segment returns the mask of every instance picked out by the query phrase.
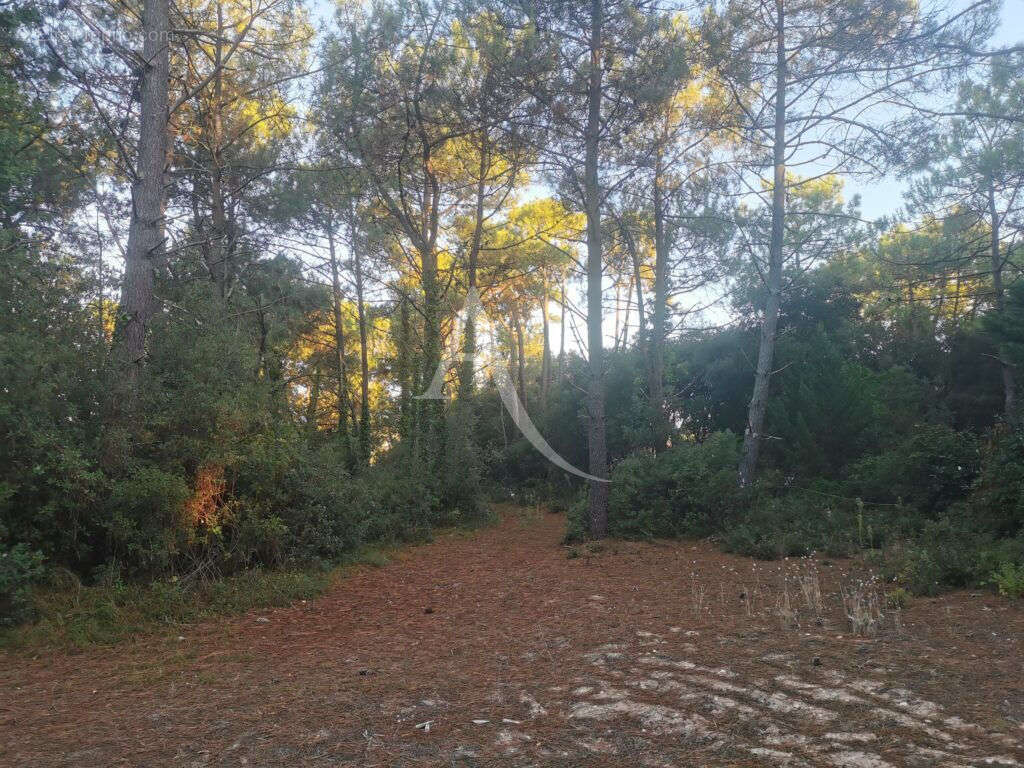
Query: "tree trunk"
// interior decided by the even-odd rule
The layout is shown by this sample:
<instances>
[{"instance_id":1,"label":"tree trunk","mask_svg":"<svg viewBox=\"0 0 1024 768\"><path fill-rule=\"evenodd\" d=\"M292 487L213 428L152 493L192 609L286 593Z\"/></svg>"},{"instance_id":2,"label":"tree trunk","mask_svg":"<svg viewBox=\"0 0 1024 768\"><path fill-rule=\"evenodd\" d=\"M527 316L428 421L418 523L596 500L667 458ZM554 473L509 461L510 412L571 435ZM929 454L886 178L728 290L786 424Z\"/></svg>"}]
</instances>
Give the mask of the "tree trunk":
<instances>
[{"instance_id":1,"label":"tree trunk","mask_svg":"<svg viewBox=\"0 0 1024 768\"><path fill-rule=\"evenodd\" d=\"M355 280L357 315L360 344L361 385L360 398L359 439L360 459L363 464L369 463L372 441L369 399L368 332L364 301L362 259L361 252L357 242L354 212L350 210L350 237L352 244L353 269Z\"/></svg>"},{"instance_id":2,"label":"tree trunk","mask_svg":"<svg viewBox=\"0 0 1024 768\"><path fill-rule=\"evenodd\" d=\"M753 390L749 408L739 475L740 486L749 486L754 480L761 443L773 364L781 297L786 194L785 185L786 136L785 132L787 63L786 58L784 0L776 0L776 58L777 76L775 92L775 115L773 157L774 170L766 302Z\"/></svg>"},{"instance_id":3,"label":"tree trunk","mask_svg":"<svg viewBox=\"0 0 1024 768\"><path fill-rule=\"evenodd\" d=\"M550 334L548 308L549 300L549 276L545 267L542 279L542 293L541 308L542 330L542 361L540 391L540 410L543 414L547 408L547 402L551 379L551 357Z\"/></svg>"},{"instance_id":4,"label":"tree trunk","mask_svg":"<svg viewBox=\"0 0 1024 768\"><path fill-rule=\"evenodd\" d=\"M414 367L411 357L410 349L411 345L411 322L408 301L404 296L399 299L399 320L398 337L396 347L396 372L400 387L400 436L403 441L410 441L413 436L412 380Z\"/></svg>"},{"instance_id":5,"label":"tree trunk","mask_svg":"<svg viewBox=\"0 0 1024 768\"><path fill-rule=\"evenodd\" d=\"M990 177L988 189L991 240L990 249L994 303L996 314L1002 314L1005 302L1002 276L1003 264L1000 252L1000 223L996 205L994 182ZM1000 362L1002 382L1004 393L1004 416L1008 422L1013 419L1015 408L1015 384L1013 368L1000 354Z\"/></svg>"},{"instance_id":6,"label":"tree trunk","mask_svg":"<svg viewBox=\"0 0 1024 768\"><path fill-rule=\"evenodd\" d=\"M622 224L622 230L630 255L633 268L633 279L636 290L638 321L637 337L642 337L646 327L646 321L643 294L641 271L641 258L633 235L628 225Z\"/></svg>"},{"instance_id":7,"label":"tree trunk","mask_svg":"<svg viewBox=\"0 0 1024 768\"><path fill-rule=\"evenodd\" d=\"M153 291L155 264L162 254L164 238L165 180L168 135L169 25L168 0L146 0L143 9L143 57L147 63L141 72L139 137L135 170L131 191L132 207L119 309L115 329L112 354L116 378L111 393L109 433L103 450L104 462L110 468L123 462L128 452L128 437L138 429L138 397L139 381L144 364L146 332L154 307Z\"/></svg>"},{"instance_id":8,"label":"tree trunk","mask_svg":"<svg viewBox=\"0 0 1024 768\"><path fill-rule=\"evenodd\" d=\"M653 207L655 230L655 275L653 321L648 385L650 410L652 423L652 448L659 453L667 448L670 431L665 404L664 389L664 350L667 333L668 269L668 245L665 234L665 218L663 189L664 179L663 159L659 148L656 158L653 185Z\"/></svg>"},{"instance_id":9,"label":"tree trunk","mask_svg":"<svg viewBox=\"0 0 1024 768\"><path fill-rule=\"evenodd\" d=\"M560 325L559 334L560 332L559 373L560 377L564 375L566 347L565 346L566 322L566 281L564 275L560 284Z\"/></svg>"},{"instance_id":10,"label":"tree trunk","mask_svg":"<svg viewBox=\"0 0 1024 768\"><path fill-rule=\"evenodd\" d=\"M228 243L227 220L223 188L223 159L222 155L223 143L223 86L222 39L219 35L214 47L214 67L212 115L210 117L210 126L209 149L211 158L210 179L212 233L210 247L211 258L208 267L222 297L226 296L229 277L228 264ZM222 4L217 3L218 29L224 29Z\"/></svg>"},{"instance_id":11,"label":"tree trunk","mask_svg":"<svg viewBox=\"0 0 1024 768\"><path fill-rule=\"evenodd\" d=\"M526 382L525 369L525 349L524 332L518 307L514 306L512 310L512 321L515 337L517 369L517 388L520 401L525 409L527 406Z\"/></svg>"},{"instance_id":12,"label":"tree trunk","mask_svg":"<svg viewBox=\"0 0 1024 768\"><path fill-rule=\"evenodd\" d=\"M602 260L601 203L598 165L601 124L600 115L602 95L602 39L603 11L602 0L591 0L590 68L588 91L588 115L585 136L584 190L587 225L587 280L588 380L587 395L589 474L599 478L607 477L607 459L603 367L602 298L603 267ZM590 480L588 506L589 530L592 537L602 539L607 533L608 499L608 483Z\"/></svg>"},{"instance_id":13,"label":"tree trunk","mask_svg":"<svg viewBox=\"0 0 1024 768\"><path fill-rule=\"evenodd\" d=\"M474 217L474 228L467 263L467 287L469 295L477 291L478 260L482 237L487 174L490 166L490 156L488 146L488 139L485 134L481 139ZM461 399L466 400L472 397L474 389L476 343L477 345L475 312L467 307L465 325L463 350L464 356L460 372L459 393Z\"/></svg>"},{"instance_id":14,"label":"tree trunk","mask_svg":"<svg viewBox=\"0 0 1024 768\"><path fill-rule=\"evenodd\" d=\"M318 426L318 421L317 417L319 404L321 377L321 372L318 365L313 372L306 417L306 428L309 434L315 434Z\"/></svg>"},{"instance_id":15,"label":"tree trunk","mask_svg":"<svg viewBox=\"0 0 1024 768\"><path fill-rule=\"evenodd\" d=\"M347 386L347 377L345 339L342 311L339 269L333 226L333 220L329 219L326 227L332 283L332 305L336 352L336 364L335 369L338 389L337 400L337 430L344 449L348 452L350 445L348 423L348 415L350 410Z\"/></svg>"},{"instance_id":16,"label":"tree trunk","mask_svg":"<svg viewBox=\"0 0 1024 768\"><path fill-rule=\"evenodd\" d=\"M440 187L438 179L431 169L432 159L430 144L423 138L421 161L424 174L424 201L418 247L421 263L421 276L423 303L423 336L421 365L419 374L422 384L430 383L441 363L441 300L442 294L438 271L437 237L439 221ZM440 469L444 451L442 425L443 408L440 400L429 398L418 400L420 421L416 425L416 444L422 449L416 456L426 459L427 477L435 476Z\"/></svg>"}]
</instances>

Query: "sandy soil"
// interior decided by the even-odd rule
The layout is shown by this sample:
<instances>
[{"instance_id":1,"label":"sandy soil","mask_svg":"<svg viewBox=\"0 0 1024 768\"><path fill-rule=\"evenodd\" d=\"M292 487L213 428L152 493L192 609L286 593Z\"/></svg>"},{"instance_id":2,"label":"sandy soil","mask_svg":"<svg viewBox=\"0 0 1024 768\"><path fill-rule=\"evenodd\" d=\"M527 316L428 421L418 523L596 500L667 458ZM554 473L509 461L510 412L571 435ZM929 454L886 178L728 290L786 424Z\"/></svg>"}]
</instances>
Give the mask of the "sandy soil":
<instances>
[{"instance_id":1,"label":"sandy soil","mask_svg":"<svg viewBox=\"0 0 1024 768\"><path fill-rule=\"evenodd\" d=\"M449 534L428 545L404 550L387 567L358 569L316 601L175 630L173 634L74 655L0 655L0 765L27 766L832 766L855 768L1024 765L1024 607L983 592L914 600L903 610L871 614L870 600L885 588L860 584L866 573L855 561L811 559L760 564L695 542L611 543L572 559L560 544L562 517L507 509L500 525L470 534ZM868 636L853 635L847 614L856 596L865 598L864 616L879 621Z\"/></svg>"}]
</instances>

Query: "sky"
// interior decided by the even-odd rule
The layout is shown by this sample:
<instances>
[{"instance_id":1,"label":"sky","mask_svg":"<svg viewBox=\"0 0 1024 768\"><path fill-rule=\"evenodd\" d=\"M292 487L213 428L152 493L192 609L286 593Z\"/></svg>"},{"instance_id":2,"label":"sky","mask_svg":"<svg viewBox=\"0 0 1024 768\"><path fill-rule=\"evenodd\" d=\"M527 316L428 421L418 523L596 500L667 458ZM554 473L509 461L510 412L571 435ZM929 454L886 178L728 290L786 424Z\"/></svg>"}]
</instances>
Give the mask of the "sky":
<instances>
[{"instance_id":1,"label":"sky","mask_svg":"<svg viewBox=\"0 0 1024 768\"><path fill-rule=\"evenodd\" d=\"M844 187L845 197L850 200L855 194L860 196L861 214L865 220L874 220L897 213L903 204L903 194L907 183L893 175L880 178L868 179L860 177L846 177ZM990 48L1004 47L1024 42L1024 0L1003 0L1001 11L1001 24L989 44ZM329 30L333 26L334 0L308 0L314 23ZM728 321L728 311L724 306L717 304L702 313L703 321L714 324ZM571 332L565 334L567 350L580 352L580 344ZM949 9L954 10L965 8L978 0L948 0ZM606 345L613 343L610 313L605 319ZM945 4L947 0L925 0L928 5ZM571 294L570 298L580 306L581 296ZM626 310L626 321L633 325L635 321L630 319L630 310ZM698 300L696 304L707 304L702 300Z\"/></svg>"},{"instance_id":2,"label":"sky","mask_svg":"<svg viewBox=\"0 0 1024 768\"><path fill-rule=\"evenodd\" d=\"M850 198L855 194L860 194L862 215L869 220L874 220L895 212L903 205L902 197L906 184L893 176L878 180L865 181L854 178L847 180L844 190ZM1024 42L1024 0L1004 0L1001 16L1001 24L989 45L993 48L1004 47ZM966 3L959 2L954 5L961 6Z\"/></svg>"},{"instance_id":3,"label":"sky","mask_svg":"<svg viewBox=\"0 0 1024 768\"><path fill-rule=\"evenodd\" d=\"M862 215L870 221L895 213L904 203L902 197L906 184L893 175L882 179L867 179L848 178L844 188L847 196L860 195ZM1001 14L1002 22L990 44L991 47L1002 47L1024 42L1024 0L1004 0ZM333 0L309 0L314 23L333 26ZM956 0L950 4L953 8L962 7L975 0Z\"/></svg>"}]
</instances>

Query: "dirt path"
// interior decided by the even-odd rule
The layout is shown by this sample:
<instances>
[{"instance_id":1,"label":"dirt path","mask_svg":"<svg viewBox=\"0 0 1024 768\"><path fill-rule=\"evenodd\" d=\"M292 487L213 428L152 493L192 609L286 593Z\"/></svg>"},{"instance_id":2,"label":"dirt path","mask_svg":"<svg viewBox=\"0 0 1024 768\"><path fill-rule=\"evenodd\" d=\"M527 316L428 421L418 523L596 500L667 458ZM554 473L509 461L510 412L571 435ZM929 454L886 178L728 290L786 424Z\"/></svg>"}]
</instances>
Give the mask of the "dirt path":
<instances>
[{"instance_id":1,"label":"dirt path","mask_svg":"<svg viewBox=\"0 0 1024 768\"><path fill-rule=\"evenodd\" d=\"M509 512L500 526L407 550L383 569L362 568L315 602L196 626L178 637L158 638L74 656L0 657L0 764L15 766L710 766L836 766L843 767L1024 765L1023 609L985 593L916 600L902 612L898 631L891 612L875 638L851 637L838 588L853 588L850 562L807 561L759 564L694 543L611 543L603 551L571 559L559 545L564 519ZM821 611L812 585L821 588Z\"/></svg>"}]
</instances>

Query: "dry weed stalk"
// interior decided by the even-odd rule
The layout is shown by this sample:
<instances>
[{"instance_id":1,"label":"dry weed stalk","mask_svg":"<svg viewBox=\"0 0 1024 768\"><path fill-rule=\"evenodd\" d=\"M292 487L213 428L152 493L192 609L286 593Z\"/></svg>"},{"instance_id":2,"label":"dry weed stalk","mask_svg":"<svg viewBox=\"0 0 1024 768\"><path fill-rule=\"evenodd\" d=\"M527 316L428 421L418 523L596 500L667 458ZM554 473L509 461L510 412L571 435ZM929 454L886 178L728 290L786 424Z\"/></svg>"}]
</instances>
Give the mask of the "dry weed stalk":
<instances>
[{"instance_id":1,"label":"dry weed stalk","mask_svg":"<svg viewBox=\"0 0 1024 768\"><path fill-rule=\"evenodd\" d=\"M844 609L851 624L851 630L854 635L867 636L876 634L884 615L881 608L881 603L876 586L873 581L860 581L849 587L841 586L841 593Z\"/></svg>"},{"instance_id":2,"label":"dry weed stalk","mask_svg":"<svg viewBox=\"0 0 1024 768\"><path fill-rule=\"evenodd\" d=\"M809 568L799 574L798 581L805 604L808 610L813 613L815 617L821 617L823 613L823 603L819 578L817 571Z\"/></svg>"},{"instance_id":3,"label":"dry weed stalk","mask_svg":"<svg viewBox=\"0 0 1024 768\"><path fill-rule=\"evenodd\" d=\"M788 588L788 579L784 579L783 586L783 595L777 600L776 607L776 613L780 621L782 629L794 628L799 626L797 613L792 606Z\"/></svg>"},{"instance_id":4,"label":"dry weed stalk","mask_svg":"<svg viewBox=\"0 0 1024 768\"><path fill-rule=\"evenodd\" d=\"M691 571L691 590L695 617L700 617L703 612L704 602L706 595L706 586L698 582L697 574Z\"/></svg>"}]
</instances>

